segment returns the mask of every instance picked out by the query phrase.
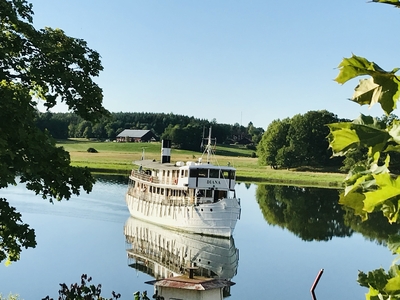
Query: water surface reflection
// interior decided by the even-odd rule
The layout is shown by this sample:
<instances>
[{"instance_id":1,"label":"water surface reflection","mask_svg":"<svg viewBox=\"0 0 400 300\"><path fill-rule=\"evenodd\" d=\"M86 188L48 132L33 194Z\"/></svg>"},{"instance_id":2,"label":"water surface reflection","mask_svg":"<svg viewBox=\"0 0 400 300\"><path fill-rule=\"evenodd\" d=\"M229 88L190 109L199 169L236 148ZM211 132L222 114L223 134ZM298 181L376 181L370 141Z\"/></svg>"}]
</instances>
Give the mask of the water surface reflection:
<instances>
[{"instance_id":1,"label":"water surface reflection","mask_svg":"<svg viewBox=\"0 0 400 300\"><path fill-rule=\"evenodd\" d=\"M133 268L139 271L147 274L157 279L166 278L183 275L188 267L196 267L194 274L198 276L231 280L237 273L239 257L239 251L235 246L234 239L221 238L205 236L191 233L180 232L155 225L131 217L125 222L124 231L127 245L128 265ZM224 291L224 296L230 296L230 287L226 287Z\"/></svg>"},{"instance_id":2,"label":"water surface reflection","mask_svg":"<svg viewBox=\"0 0 400 300\"><path fill-rule=\"evenodd\" d=\"M394 258L387 249L376 243L385 243L390 232L398 231L398 225L390 227L380 214L371 216L367 222L362 222L336 203L338 191L321 189L302 189L291 187L239 184L237 190L242 206L242 215L236 226L233 240L214 241L210 243L201 239L197 241L192 237L185 239L181 236L171 237L159 231L147 229L143 226L129 227L129 213L125 205L126 179L121 182L98 180L90 194L83 194L68 201L57 202L53 205L30 193L21 185L2 190L2 195L22 213L22 218L36 230L38 245L35 249L24 250L19 261L8 267L0 264L0 293L7 296L10 292L20 294L21 299L41 299L48 294L56 299L59 283L75 283L84 272L93 277L94 283L101 283L105 297L110 296L112 290L122 294L122 299L132 299L135 291L150 291L152 287L144 283L160 275L177 274L186 263L196 263L204 274L230 278L237 284L232 286L230 300L241 299L293 299L310 300L310 286L321 267L325 270L316 290L318 300L349 299L364 299L366 290L356 283L358 270L369 270L389 266ZM137 262L144 270L133 269L136 260L126 256L133 242L145 249L157 249L164 251L164 260L153 255L153 265L146 265L144 255L141 262L137 251ZM214 265L218 259L211 255L218 254L225 259ZM151 239L145 244L145 234L151 234ZM238 247L240 251L240 270L238 264ZM160 264L170 261L163 270ZM136 235L135 230L141 230L141 235ZM125 243L130 237L132 242ZM124 233L124 227L130 230ZM208 269L208 260L212 268ZM187 259L183 253L188 253Z\"/></svg>"},{"instance_id":3,"label":"water surface reflection","mask_svg":"<svg viewBox=\"0 0 400 300\"><path fill-rule=\"evenodd\" d=\"M390 224L380 211L370 215L368 220L363 222L359 216L354 215L353 210L338 203L340 190L321 188L313 188L290 186L258 185L256 192L256 198L262 213L265 219L269 224L278 226L282 228L286 228L304 241L326 241L330 240L334 237L350 237L356 232L360 233L366 238L379 244L385 243L390 235L397 234L400 229L400 224Z\"/></svg>"}]
</instances>

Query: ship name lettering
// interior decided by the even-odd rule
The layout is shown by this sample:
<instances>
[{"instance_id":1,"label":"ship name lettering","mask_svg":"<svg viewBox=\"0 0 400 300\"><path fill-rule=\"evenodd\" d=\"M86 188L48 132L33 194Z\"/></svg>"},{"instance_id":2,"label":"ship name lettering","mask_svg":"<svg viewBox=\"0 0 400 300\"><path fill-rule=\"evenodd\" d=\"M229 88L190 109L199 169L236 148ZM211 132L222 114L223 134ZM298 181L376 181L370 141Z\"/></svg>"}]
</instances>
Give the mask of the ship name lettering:
<instances>
[{"instance_id":1,"label":"ship name lettering","mask_svg":"<svg viewBox=\"0 0 400 300\"><path fill-rule=\"evenodd\" d=\"M207 180L207 184L221 184L221 181L219 180Z\"/></svg>"}]
</instances>

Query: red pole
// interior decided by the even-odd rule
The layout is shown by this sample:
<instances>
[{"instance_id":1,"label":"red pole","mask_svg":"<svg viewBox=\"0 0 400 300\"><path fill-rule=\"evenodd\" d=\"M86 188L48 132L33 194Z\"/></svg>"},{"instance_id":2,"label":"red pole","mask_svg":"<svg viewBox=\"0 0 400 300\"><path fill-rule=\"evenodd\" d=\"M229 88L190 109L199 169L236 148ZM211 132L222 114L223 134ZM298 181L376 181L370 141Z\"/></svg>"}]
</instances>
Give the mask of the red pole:
<instances>
[{"instance_id":1,"label":"red pole","mask_svg":"<svg viewBox=\"0 0 400 300\"><path fill-rule=\"evenodd\" d=\"M310 290L313 300L317 300L316 299L314 292L315 289L323 273L324 269L321 269L317 275L315 279L313 284L312 285Z\"/></svg>"}]
</instances>

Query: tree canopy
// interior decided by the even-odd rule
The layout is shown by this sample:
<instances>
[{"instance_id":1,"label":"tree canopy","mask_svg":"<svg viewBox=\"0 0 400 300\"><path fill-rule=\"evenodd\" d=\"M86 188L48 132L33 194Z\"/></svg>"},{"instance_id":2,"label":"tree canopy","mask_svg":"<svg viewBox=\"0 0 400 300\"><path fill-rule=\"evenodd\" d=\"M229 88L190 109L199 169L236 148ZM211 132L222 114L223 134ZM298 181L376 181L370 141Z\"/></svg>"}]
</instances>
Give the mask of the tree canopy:
<instances>
[{"instance_id":1,"label":"tree canopy","mask_svg":"<svg viewBox=\"0 0 400 300\"><path fill-rule=\"evenodd\" d=\"M102 90L93 80L103 68L98 53L88 47L85 41L67 36L62 30L49 28L35 29L32 24L33 20L32 4L24 0L0 0L0 162L0 188L4 188L19 181L25 183L28 189L51 201L71 198L72 194L79 194L81 189L87 192L91 191L94 180L87 168L71 167L69 153L55 146L55 142L49 133L41 130L36 126L37 106L40 100L48 109L54 107L58 101L64 102L71 111L88 120L94 121L108 115L108 111L102 106ZM6 259L8 262L18 260L23 246L24 248L36 246L34 230L22 222L21 215L2 197L0 203L0 261Z\"/></svg>"},{"instance_id":2,"label":"tree canopy","mask_svg":"<svg viewBox=\"0 0 400 300\"><path fill-rule=\"evenodd\" d=\"M304 166L319 166L340 165L341 160L331 160L330 158L332 153L329 147L326 137L330 131L326 124L339 121L337 116L325 110L319 111L309 111L303 115L298 114L291 118L287 118L282 120L275 120L269 125L257 147L257 152L260 165L269 165L274 168L282 167L286 168Z\"/></svg>"}]
</instances>

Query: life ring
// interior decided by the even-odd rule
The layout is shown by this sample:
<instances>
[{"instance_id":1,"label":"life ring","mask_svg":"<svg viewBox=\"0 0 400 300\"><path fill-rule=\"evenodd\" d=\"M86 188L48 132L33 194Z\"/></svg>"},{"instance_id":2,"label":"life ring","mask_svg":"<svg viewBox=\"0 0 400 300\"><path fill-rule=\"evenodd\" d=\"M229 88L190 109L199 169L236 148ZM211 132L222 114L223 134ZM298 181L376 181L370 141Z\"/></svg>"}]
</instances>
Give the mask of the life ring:
<instances>
[{"instance_id":1,"label":"life ring","mask_svg":"<svg viewBox=\"0 0 400 300\"><path fill-rule=\"evenodd\" d=\"M178 179L176 178L174 178L173 183L176 185L178 181Z\"/></svg>"},{"instance_id":2,"label":"life ring","mask_svg":"<svg viewBox=\"0 0 400 300\"><path fill-rule=\"evenodd\" d=\"M154 177L150 176L149 181L152 182L153 182L153 178Z\"/></svg>"}]
</instances>

